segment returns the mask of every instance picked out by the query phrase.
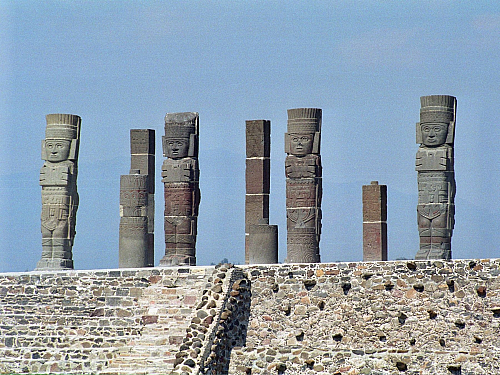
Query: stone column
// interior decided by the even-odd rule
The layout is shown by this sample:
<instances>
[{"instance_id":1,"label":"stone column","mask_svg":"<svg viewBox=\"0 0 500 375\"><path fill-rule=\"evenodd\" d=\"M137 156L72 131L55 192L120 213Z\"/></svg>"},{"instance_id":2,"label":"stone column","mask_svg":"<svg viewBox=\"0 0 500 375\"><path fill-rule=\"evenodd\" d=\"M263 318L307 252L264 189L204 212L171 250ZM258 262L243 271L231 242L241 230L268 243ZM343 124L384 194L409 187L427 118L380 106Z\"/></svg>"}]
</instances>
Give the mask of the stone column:
<instances>
[{"instance_id":1,"label":"stone column","mask_svg":"<svg viewBox=\"0 0 500 375\"><path fill-rule=\"evenodd\" d=\"M146 210L148 222L148 243L147 266L154 267L154 225L155 203L154 195L155 193L155 130L151 129L130 129L130 136L131 158L131 169L135 170L139 170L139 174L148 175L148 194Z\"/></svg>"},{"instance_id":2,"label":"stone column","mask_svg":"<svg viewBox=\"0 0 500 375\"><path fill-rule=\"evenodd\" d=\"M147 207L148 205L148 175L138 174L141 171L132 169L129 175L122 175L120 179L120 215L119 240L119 268L132 268L147 267L149 258L148 227Z\"/></svg>"},{"instance_id":3,"label":"stone column","mask_svg":"<svg viewBox=\"0 0 500 375\"><path fill-rule=\"evenodd\" d=\"M246 188L245 211L245 263L248 264L278 263L278 243L277 239L278 229L276 225L269 225L269 204L270 182L270 121L266 120L252 120L246 122Z\"/></svg>"},{"instance_id":4,"label":"stone column","mask_svg":"<svg viewBox=\"0 0 500 375\"><path fill-rule=\"evenodd\" d=\"M195 250L197 230L197 219L200 200L199 180L198 151L199 117L197 112L184 112L182 113L168 113L165 117L165 135L162 140L164 156L168 158L162 164L162 180L164 184L165 206L164 218L165 238L165 255L160 261L160 266L196 265L196 254Z\"/></svg>"},{"instance_id":5,"label":"stone column","mask_svg":"<svg viewBox=\"0 0 500 375\"><path fill-rule=\"evenodd\" d=\"M363 261L387 261L387 185L378 185L378 181L372 181L370 185L362 185L363 201Z\"/></svg>"},{"instance_id":6,"label":"stone column","mask_svg":"<svg viewBox=\"0 0 500 375\"><path fill-rule=\"evenodd\" d=\"M75 235L76 217L79 200L77 189L77 166L80 136L81 120L79 116L68 114L50 114L46 116L46 138L42 142L42 158L45 162L40 171L40 184L42 188L42 208L41 221L42 243L42 256L36 267L37 270L48 270L73 269L72 250Z\"/></svg>"},{"instance_id":7,"label":"stone column","mask_svg":"<svg viewBox=\"0 0 500 375\"><path fill-rule=\"evenodd\" d=\"M288 154L285 161L286 189L287 235L287 252L286 263L307 263L320 262L319 246L321 229L322 170L320 152L320 141L322 113L321 109L311 108L288 109L288 131L285 135L285 152Z\"/></svg>"},{"instance_id":8,"label":"stone column","mask_svg":"<svg viewBox=\"0 0 500 375\"><path fill-rule=\"evenodd\" d=\"M420 246L415 259L451 259L451 239L454 226L454 207L455 189L454 166L454 135L456 115L456 98L452 96L442 95L421 96L420 122L416 124L416 140L420 146L416 155L416 170L418 174L418 202L417 209L418 227L420 239Z\"/></svg>"}]
</instances>

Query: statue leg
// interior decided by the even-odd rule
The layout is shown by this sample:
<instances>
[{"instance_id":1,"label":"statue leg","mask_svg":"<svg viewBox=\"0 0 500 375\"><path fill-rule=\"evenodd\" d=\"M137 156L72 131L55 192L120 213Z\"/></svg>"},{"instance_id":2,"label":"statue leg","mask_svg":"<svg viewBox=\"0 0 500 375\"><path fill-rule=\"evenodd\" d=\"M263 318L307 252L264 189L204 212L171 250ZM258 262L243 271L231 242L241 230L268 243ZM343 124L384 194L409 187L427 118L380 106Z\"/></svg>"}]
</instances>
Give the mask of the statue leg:
<instances>
[{"instance_id":1,"label":"statue leg","mask_svg":"<svg viewBox=\"0 0 500 375\"><path fill-rule=\"evenodd\" d=\"M50 269L50 264L53 254L53 244L52 231L49 230L42 225L41 229L42 235L42 255L40 260L39 260L35 269L38 270Z\"/></svg>"},{"instance_id":2,"label":"statue leg","mask_svg":"<svg viewBox=\"0 0 500 375\"><path fill-rule=\"evenodd\" d=\"M448 228L448 213L444 212L439 216L432 220L430 229L432 235L431 248L428 259L442 259L451 260L451 229Z\"/></svg>"},{"instance_id":3,"label":"statue leg","mask_svg":"<svg viewBox=\"0 0 500 375\"><path fill-rule=\"evenodd\" d=\"M54 231L53 245L52 262L54 268L65 269L73 269L72 252L72 246L71 241L68 237L68 232L69 226L66 220L62 220L58 226Z\"/></svg>"},{"instance_id":4,"label":"statue leg","mask_svg":"<svg viewBox=\"0 0 500 375\"><path fill-rule=\"evenodd\" d=\"M429 259L429 254L431 250L432 237L431 236L431 221L425 217L417 213L417 217L419 234L420 242L419 249L415 257L416 260L422 260Z\"/></svg>"}]
</instances>

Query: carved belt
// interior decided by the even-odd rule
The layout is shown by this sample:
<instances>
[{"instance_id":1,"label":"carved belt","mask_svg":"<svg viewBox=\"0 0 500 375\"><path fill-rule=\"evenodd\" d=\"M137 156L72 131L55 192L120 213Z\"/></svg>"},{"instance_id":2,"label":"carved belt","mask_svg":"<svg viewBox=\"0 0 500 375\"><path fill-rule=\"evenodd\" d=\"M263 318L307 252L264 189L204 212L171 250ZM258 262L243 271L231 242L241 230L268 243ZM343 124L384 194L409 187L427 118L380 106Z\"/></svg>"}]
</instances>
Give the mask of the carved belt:
<instances>
[{"instance_id":1,"label":"carved belt","mask_svg":"<svg viewBox=\"0 0 500 375\"><path fill-rule=\"evenodd\" d=\"M423 205L417 205L417 212L422 216L430 220L434 219L442 214L447 212L448 206L447 204L427 204Z\"/></svg>"}]
</instances>

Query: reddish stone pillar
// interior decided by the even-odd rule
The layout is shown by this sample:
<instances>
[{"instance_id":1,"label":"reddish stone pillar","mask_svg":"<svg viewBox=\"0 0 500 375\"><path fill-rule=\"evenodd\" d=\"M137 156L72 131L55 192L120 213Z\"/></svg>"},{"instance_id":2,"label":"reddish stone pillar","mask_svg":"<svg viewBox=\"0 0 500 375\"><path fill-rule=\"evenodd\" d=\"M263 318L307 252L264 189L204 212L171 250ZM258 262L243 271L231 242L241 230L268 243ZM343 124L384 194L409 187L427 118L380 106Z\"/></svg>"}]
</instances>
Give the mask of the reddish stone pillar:
<instances>
[{"instance_id":1,"label":"reddish stone pillar","mask_svg":"<svg viewBox=\"0 0 500 375\"><path fill-rule=\"evenodd\" d=\"M387 185L378 185L378 181L372 181L370 185L363 185L362 189L363 193L363 261L387 261Z\"/></svg>"},{"instance_id":2,"label":"reddish stone pillar","mask_svg":"<svg viewBox=\"0 0 500 375\"><path fill-rule=\"evenodd\" d=\"M245 264L266 263L277 263L278 259L277 244L277 226L269 224L270 165L270 121L266 120L251 120L246 122L246 188L245 211Z\"/></svg>"}]
</instances>

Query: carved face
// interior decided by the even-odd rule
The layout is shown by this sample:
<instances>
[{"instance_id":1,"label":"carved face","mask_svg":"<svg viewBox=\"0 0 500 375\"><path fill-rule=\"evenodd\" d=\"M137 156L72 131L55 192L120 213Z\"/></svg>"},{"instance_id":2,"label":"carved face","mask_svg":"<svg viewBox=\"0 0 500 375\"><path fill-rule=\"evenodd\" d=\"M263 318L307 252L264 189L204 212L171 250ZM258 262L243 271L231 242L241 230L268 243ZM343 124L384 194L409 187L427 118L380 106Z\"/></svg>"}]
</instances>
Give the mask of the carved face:
<instances>
[{"instance_id":1,"label":"carved face","mask_svg":"<svg viewBox=\"0 0 500 375\"><path fill-rule=\"evenodd\" d=\"M53 140L49 139L45 141L46 156L48 161L53 162L60 162L68 159L69 155L70 149L71 144L69 140Z\"/></svg>"},{"instance_id":2,"label":"carved face","mask_svg":"<svg viewBox=\"0 0 500 375\"><path fill-rule=\"evenodd\" d=\"M439 123L425 123L421 125L422 143L426 146L434 147L439 146L445 143L447 136L448 128L447 124Z\"/></svg>"},{"instance_id":3,"label":"carved face","mask_svg":"<svg viewBox=\"0 0 500 375\"><path fill-rule=\"evenodd\" d=\"M165 142L166 152L166 156L170 158L175 159L183 158L188 156L189 144L189 139L179 138L168 138Z\"/></svg>"},{"instance_id":4,"label":"carved face","mask_svg":"<svg viewBox=\"0 0 500 375\"><path fill-rule=\"evenodd\" d=\"M294 133L290 135L290 150L291 154L298 156L303 156L312 152L313 142L313 134L298 134Z\"/></svg>"}]
</instances>

